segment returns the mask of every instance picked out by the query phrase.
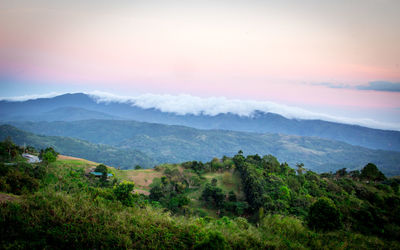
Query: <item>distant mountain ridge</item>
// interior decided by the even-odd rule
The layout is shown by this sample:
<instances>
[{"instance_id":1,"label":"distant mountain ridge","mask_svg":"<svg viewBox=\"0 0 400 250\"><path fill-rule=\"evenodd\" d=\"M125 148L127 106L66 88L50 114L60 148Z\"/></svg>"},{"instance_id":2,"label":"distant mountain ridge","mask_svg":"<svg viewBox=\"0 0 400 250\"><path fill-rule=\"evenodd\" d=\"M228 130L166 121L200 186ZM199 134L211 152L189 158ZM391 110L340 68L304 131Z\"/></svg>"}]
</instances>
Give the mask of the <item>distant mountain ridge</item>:
<instances>
[{"instance_id":1,"label":"distant mountain ridge","mask_svg":"<svg viewBox=\"0 0 400 250\"><path fill-rule=\"evenodd\" d=\"M287 162L293 167L300 162L304 163L306 168L319 172L335 171L341 168L358 169L370 162L375 163L386 175L400 175L400 152L367 149L362 147L350 145L342 142L314 137L296 136L266 133L262 134L258 133L218 130L201 130L183 126L159 124L120 120L84 120L68 122L61 121L57 122L12 122L13 125L23 130L46 135L59 135L67 137L72 137L102 145L106 144L116 148L125 149L137 149L152 158L158 163L176 163L193 160L202 161L209 161L212 157L225 155L233 157L240 149L246 154L257 154L262 155L271 154L277 157L280 162Z\"/></svg>"},{"instance_id":2,"label":"distant mountain ridge","mask_svg":"<svg viewBox=\"0 0 400 250\"><path fill-rule=\"evenodd\" d=\"M289 119L277 114L257 111L251 116L241 116L231 113L219 114L214 116L202 114L196 115L191 114L181 115L161 111L153 108L145 109L135 106L130 103L118 102L98 102L92 97L86 94L78 93L61 95L51 98L43 98L21 102L5 101L0 101L0 121L69 121L89 119L121 119L172 125L182 125L200 129L219 129L263 133L277 133L304 136L312 136L341 141L354 145L377 149L400 151L400 132L396 131L373 129L355 125L350 125L319 120ZM59 109L69 109L64 115L60 115Z\"/></svg>"}]
</instances>

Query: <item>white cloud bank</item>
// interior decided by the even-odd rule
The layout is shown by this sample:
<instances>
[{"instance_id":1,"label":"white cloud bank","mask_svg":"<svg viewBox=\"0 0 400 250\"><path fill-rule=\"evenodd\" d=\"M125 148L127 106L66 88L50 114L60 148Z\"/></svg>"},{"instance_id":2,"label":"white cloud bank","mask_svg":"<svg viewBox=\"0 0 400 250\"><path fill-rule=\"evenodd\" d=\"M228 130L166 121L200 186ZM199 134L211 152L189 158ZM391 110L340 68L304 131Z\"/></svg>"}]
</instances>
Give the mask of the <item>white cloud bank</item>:
<instances>
[{"instance_id":1,"label":"white cloud bank","mask_svg":"<svg viewBox=\"0 0 400 250\"><path fill-rule=\"evenodd\" d=\"M165 112L174 113L180 115L190 114L197 115L203 114L212 116L229 113L251 117L255 111L269 112L279 114L290 119L317 119L334 122L358 125L374 128L396 130L400 130L400 124L392 123L382 122L367 118L355 118L341 117L314 112L300 108L276 103L267 101L258 101L248 100L230 99L223 97L215 97L203 98L185 94L177 95L169 95L145 94L134 97L120 96L104 92L96 91L87 93L98 102L112 102L129 103L133 106L137 106L145 109L152 108Z\"/></svg>"},{"instance_id":2,"label":"white cloud bank","mask_svg":"<svg viewBox=\"0 0 400 250\"><path fill-rule=\"evenodd\" d=\"M327 121L358 125L374 128L395 130L400 131L400 123L394 123L382 122L367 118L354 118L342 117L314 112L305 109L276 103L267 101L258 101L248 100L230 99L223 97L214 97L204 98L188 95L189 94L173 95L143 94L135 97L125 96L121 96L105 92L97 91L86 93L99 103L107 103L112 102L127 103L144 109L153 108L164 112L168 112L183 115L189 114L198 115L202 114L213 116L220 114L230 113L249 117L253 116L255 111L269 112L279 114L290 119L318 119ZM40 98L50 98L61 94L55 92L41 95L28 95L16 97L12 97L0 98L0 100L17 101L23 101Z\"/></svg>"}]
</instances>

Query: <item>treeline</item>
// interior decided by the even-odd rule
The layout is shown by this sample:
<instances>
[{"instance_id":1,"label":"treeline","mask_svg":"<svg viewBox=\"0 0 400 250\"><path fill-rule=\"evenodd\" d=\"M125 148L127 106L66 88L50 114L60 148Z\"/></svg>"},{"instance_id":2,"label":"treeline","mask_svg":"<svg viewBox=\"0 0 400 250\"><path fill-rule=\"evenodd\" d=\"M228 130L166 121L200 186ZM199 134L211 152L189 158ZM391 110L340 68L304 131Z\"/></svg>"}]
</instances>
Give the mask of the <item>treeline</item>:
<instances>
[{"instance_id":1,"label":"treeline","mask_svg":"<svg viewBox=\"0 0 400 250\"><path fill-rule=\"evenodd\" d=\"M249 212L253 221L259 220L267 214L275 214L292 215L302 219L312 229L325 231L346 228L368 235L375 235L394 240L400 238L400 212L399 179L393 179L387 180L374 164L369 163L360 171L347 173L346 169L342 169L334 173L317 174L311 171L304 170L304 164L297 164L297 172L284 163L280 164L274 157L269 155L262 157L255 155L244 156L240 151L233 159L236 168L240 173L247 201L250 205Z\"/></svg>"},{"instance_id":2,"label":"treeline","mask_svg":"<svg viewBox=\"0 0 400 250\"><path fill-rule=\"evenodd\" d=\"M369 163L360 170L354 170L349 172L344 168L332 173L326 173L318 174L305 168L304 164L298 163L295 170L286 163L280 163L273 155L249 155L245 157L241 151L232 158L226 157L205 163L193 161L171 166L158 167L165 175L159 182L155 182L149 196L150 200L175 213L206 215L206 213L192 210L188 196L193 187L201 190L201 194L197 199L202 201L205 208L217 210L218 216L241 216L256 224L266 216L272 214L278 214L288 216L294 216L302 220L310 229L328 231L349 228L353 231L368 235L375 235L393 240L400 237L400 203L399 188L400 180L395 178L387 179L375 164ZM207 180L203 174L218 172L225 172L232 171L239 173L245 196L245 200L239 200L234 192L226 192L217 185L217 179ZM178 166L182 167L185 171L179 171Z\"/></svg>"}]
</instances>

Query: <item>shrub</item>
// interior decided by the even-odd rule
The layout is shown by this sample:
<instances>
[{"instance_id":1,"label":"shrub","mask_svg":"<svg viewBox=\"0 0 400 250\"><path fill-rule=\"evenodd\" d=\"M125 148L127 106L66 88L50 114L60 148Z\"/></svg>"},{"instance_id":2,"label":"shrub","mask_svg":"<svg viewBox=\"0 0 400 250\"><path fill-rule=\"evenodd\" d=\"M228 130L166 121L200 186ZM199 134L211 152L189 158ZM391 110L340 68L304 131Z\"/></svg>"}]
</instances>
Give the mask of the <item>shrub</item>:
<instances>
[{"instance_id":1,"label":"shrub","mask_svg":"<svg viewBox=\"0 0 400 250\"><path fill-rule=\"evenodd\" d=\"M113 190L114 194L115 195L117 200L121 201L124 205L129 206L131 206L133 201L133 197L132 192L134 188L134 183L132 182L127 182L125 181L115 186Z\"/></svg>"},{"instance_id":2,"label":"shrub","mask_svg":"<svg viewBox=\"0 0 400 250\"><path fill-rule=\"evenodd\" d=\"M329 231L341 228L342 225L341 220L341 216L339 211L331 200L325 197L322 197L317 200L310 208L308 217L307 218L308 225L314 230Z\"/></svg>"},{"instance_id":3,"label":"shrub","mask_svg":"<svg viewBox=\"0 0 400 250\"><path fill-rule=\"evenodd\" d=\"M196 246L195 249L217 249L215 250L221 249L225 249L227 246L227 242L226 240L220 232L216 231L212 231L208 233L207 237Z\"/></svg>"},{"instance_id":4,"label":"shrub","mask_svg":"<svg viewBox=\"0 0 400 250\"><path fill-rule=\"evenodd\" d=\"M51 162L55 162L59 153L55 151L52 147L49 147L44 150L41 150L40 155L39 153L39 158L45 162L49 163Z\"/></svg>"}]
</instances>

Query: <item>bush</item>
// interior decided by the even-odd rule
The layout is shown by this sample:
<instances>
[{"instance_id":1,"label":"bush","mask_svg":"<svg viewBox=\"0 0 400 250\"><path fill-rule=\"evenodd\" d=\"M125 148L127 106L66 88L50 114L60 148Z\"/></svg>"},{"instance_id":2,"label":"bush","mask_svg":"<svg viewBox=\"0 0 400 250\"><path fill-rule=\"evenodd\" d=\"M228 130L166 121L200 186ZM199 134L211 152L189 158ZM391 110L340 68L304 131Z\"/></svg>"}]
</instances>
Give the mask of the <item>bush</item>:
<instances>
[{"instance_id":1,"label":"bush","mask_svg":"<svg viewBox=\"0 0 400 250\"><path fill-rule=\"evenodd\" d=\"M368 163L361 171L361 173L360 177L365 180L372 181L382 181L386 179L385 175L380 171L379 170L376 165L372 163Z\"/></svg>"},{"instance_id":2,"label":"bush","mask_svg":"<svg viewBox=\"0 0 400 250\"><path fill-rule=\"evenodd\" d=\"M43 161L48 163L53 162L55 162L59 153L55 151L52 147L49 147L44 150L41 150L39 156L39 158Z\"/></svg>"},{"instance_id":3,"label":"bush","mask_svg":"<svg viewBox=\"0 0 400 250\"><path fill-rule=\"evenodd\" d=\"M226 240L220 232L216 231L213 231L209 232L206 238L195 247L195 249L217 249L215 250L221 249L225 249L227 245L227 241Z\"/></svg>"},{"instance_id":4,"label":"bush","mask_svg":"<svg viewBox=\"0 0 400 250\"><path fill-rule=\"evenodd\" d=\"M104 173L107 174L108 172L108 171L107 167L103 164L99 164L95 169L95 172L100 172L104 174Z\"/></svg>"},{"instance_id":5,"label":"bush","mask_svg":"<svg viewBox=\"0 0 400 250\"><path fill-rule=\"evenodd\" d=\"M325 197L322 197L315 202L310 208L307 220L309 227L315 230L329 231L341 228L342 224L341 221L341 216L339 211L331 200Z\"/></svg>"},{"instance_id":6,"label":"bush","mask_svg":"<svg viewBox=\"0 0 400 250\"><path fill-rule=\"evenodd\" d=\"M127 182L125 181L115 186L113 190L114 194L115 195L117 200L121 201L124 205L129 206L131 206L133 202L133 197L132 192L134 188L134 183L132 182Z\"/></svg>"}]
</instances>

